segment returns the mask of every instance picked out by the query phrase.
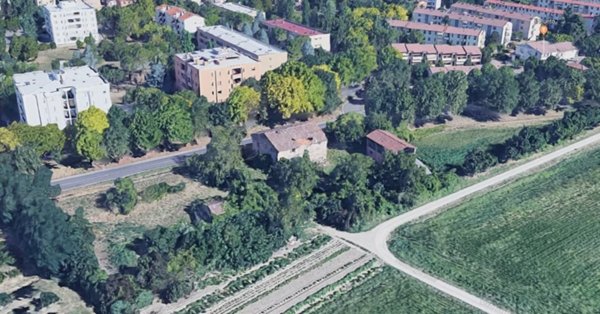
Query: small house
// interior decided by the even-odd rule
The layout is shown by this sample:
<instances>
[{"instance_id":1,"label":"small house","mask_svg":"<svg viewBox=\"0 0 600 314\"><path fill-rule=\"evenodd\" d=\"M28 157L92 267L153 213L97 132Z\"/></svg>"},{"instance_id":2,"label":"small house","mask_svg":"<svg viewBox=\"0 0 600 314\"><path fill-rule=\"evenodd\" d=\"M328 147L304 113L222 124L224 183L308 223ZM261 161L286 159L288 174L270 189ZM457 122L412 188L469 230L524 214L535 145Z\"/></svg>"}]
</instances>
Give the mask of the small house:
<instances>
[{"instance_id":1,"label":"small house","mask_svg":"<svg viewBox=\"0 0 600 314\"><path fill-rule=\"evenodd\" d=\"M321 128L316 123L308 122L268 130L252 134L252 143L254 151L260 154L265 154L270 156L274 162L283 158L290 159L297 157L301 157L307 151L311 161L318 162L322 162L326 161L327 155L327 137Z\"/></svg>"},{"instance_id":2,"label":"small house","mask_svg":"<svg viewBox=\"0 0 600 314\"><path fill-rule=\"evenodd\" d=\"M395 154L400 152L405 153L412 154L416 153L416 147L401 139L388 131L380 130L375 130L367 135L366 146L366 152L368 156L379 162L383 161L385 152L390 152Z\"/></svg>"}]
</instances>

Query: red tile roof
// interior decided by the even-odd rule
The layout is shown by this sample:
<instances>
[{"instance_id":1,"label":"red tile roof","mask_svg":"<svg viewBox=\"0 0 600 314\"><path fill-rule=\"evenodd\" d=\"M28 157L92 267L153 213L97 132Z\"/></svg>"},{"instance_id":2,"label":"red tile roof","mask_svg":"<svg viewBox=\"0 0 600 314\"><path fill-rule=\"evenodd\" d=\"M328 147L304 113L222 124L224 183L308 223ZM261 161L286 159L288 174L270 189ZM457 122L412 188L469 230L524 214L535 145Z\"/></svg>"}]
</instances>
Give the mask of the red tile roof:
<instances>
[{"instance_id":1,"label":"red tile roof","mask_svg":"<svg viewBox=\"0 0 600 314\"><path fill-rule=\"evenodd\" d=\"M399 138L393 134L387 131L381 130L375 130L367 135L367 138L372 141L383 147L387 151L395 153L409 149L413 151L416 147Z\"/></svg>"},{"instance_id":2,"label":"red tile roof","mask_svg":"<svg viewBox=\"0 0 600 314\"><path fill-rule=\"evenodd\" d=\"M478 47L474 46L446 45L448 44L415 44L395 43L391 45L393 48L402 53L417 53L440 54L456 54L481 55L481 51Z\"/></svg>"},{"instance_id":3,"label":"red tile roof","mask_svg":"<svg viewBox=\"0 0 600 314\"><path fill-rule=\"evenodd\" d=\"M199 15L190 12L182 8L165 4L163 4L155 8L158 11L160 11L167 15L168 15L181 21L184 21L190 17L199 16Z\"/></svg>"},{"instance_id":4,"label":"red tile roof","mask_svg":"<svg viewBox=\"0 0 600 314\"><path fill-rule=\"evenodd\" d=\"M322 130L316 123L311 122L307 122L264 131L252 134L252 137L264 135L268 141L272 144L275 149L279 152L287 151L304 146L326 142L327 140L325 133Z\"/></svg>"},{"instance_id":5,"label":"red tile roof","mask_svg":"<svg viewBox=\"0 0 600 314\"><path fill-rule=\"evenodd\" d=\"M440 45L435 45L435 48L438 54L465 54L465 51L462 46L456 46L444 44L438 44Z\"/></svg>"},{"instance_id":6,"label":"red tile roof","mask_svg":"<svg viewBox=\"0 0 600 314\"><path fill-rule=\"evenodd\" d=\"M477 16L469 15L453 12L445 12L437 10L432 9L416 8L413 12L413 16L416 14L420 14L428 16L440 17L442 18L446 16L451 20L455 20L472 23L484 25L489 25L497 27L504 27L508 22L504 20L491 18L485 18Z\"/></svg>"},{"instance_id":7,"label":"red tile roof","mask_svg":"<svg viewBox=\"0 0 600 314\"><path fill-rule=\"evenodd\" d=\"M482 54L482 53L479 47L475 46L462 46L462 47L467 54L470 55L481 56Z\"/></svg>"},{"instance_id":8,"label":"red tile roof","mask_svg":"<svg viewBox=\"0 0 600 314\"><path fill-rule=\"evenodd\" d=\"M581 71L587 71L588 69L589 68L584 65L576 62L568 62L567 65L568 66L574 69Z\"/></svg>"},{"instance_id":9,"label":"red tile roof","mask_svg":"<svg viewBox=\"0 0 600 314\"><path fill-rule=\"evenodd\" d=\"M478 5L471 4L462 2L457 2L451 5L451 10L456 11L461 11L476 12L480 14L492 15L501 17L506 19L519 20L529 22L532 18L532 16L525 14L513 12L510 12L498 9L490 8Z\"/></svg>"},{"instance_id":10,"label":"red tile roof","mask_svg":"<svg viewBox=\"0 0 600 314\"><path fill-rule=\"evenodd\" d=\"M269 27L278 28L297 35L302 36L308 36L319 35L324 34L316 30L303 25L287 21L284 19L277 19L273 20L268 20L261 22Z\"/></svg>"},{"instance_id":11,"label":"red tile roof","mask_svg":"<svg viewBox=\"0 0 600 314\"><path fill-rule=\"evenodd\" d=\"M495 0L488 0L484 3L487 5L497 5L516 8L521 8L527 10L548 13L550 14L563 15L564 11L558 9L548 8L532 5L517 3L509 1Z\"/></svg>"},{"instance_id":12,"label":"red tile roof","mask_svg":"<svg viewBox=\"0 0 600 314\"><path fill-rule=\"evenodd\" d=\"M473 36L479 36L484 30L461 28L451 26L432 24L422 23L409 21L393 20L388 20L388 24L392 27L400 28L404 28L414 30L427 31L431 31L441 33L456 34L460 35Z\"/></svg>"}]
</instances>

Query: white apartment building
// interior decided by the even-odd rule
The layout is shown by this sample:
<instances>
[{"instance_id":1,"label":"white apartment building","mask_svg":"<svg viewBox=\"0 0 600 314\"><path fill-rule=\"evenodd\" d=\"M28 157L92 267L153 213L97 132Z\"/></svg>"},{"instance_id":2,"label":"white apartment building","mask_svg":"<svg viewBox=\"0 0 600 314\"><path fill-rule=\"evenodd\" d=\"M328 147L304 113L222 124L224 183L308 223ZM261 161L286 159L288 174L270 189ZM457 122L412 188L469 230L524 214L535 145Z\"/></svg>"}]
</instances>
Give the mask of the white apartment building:
<instances>
[{"instance_id":1,"label":"white apartment building","mask_svg":"<svg viewBox=\"0 0 600 314\"><path fill-rule=\"evenodd\" d=\"M441 8L442 2L441 0L426 0L427 5L425 6L428 8L432 9L436 9L436 10Z\"/></svg>"},{"instance_id":2,"label":"white apartment building","mask_svg":"<svg viewBox=\"0 0 600 314\"><path fill-rule=\"evenodd\" d=\"M487 18L503 20L508 21L512 23L512 35L514 36L519 33L521 35L519 39L523 39L532 41L536 40L539 33L542 22L540 16L533 16L526 14L513 12L509 12L497 9L461 2L456 2L450 7L450 11L465 14L469 14Z\"/></svg>"},{"instance_id":3,"label":"white apartment building","mask_svg":"<svg viewBox=\"0 0 600 314\"><path fill-rule=\"evenodd\" d=\"M407 32L418 31L424 35L424 43L429 44L443 44L458 45L484 47L486 34L485 30L479 29L460 28L446 25L429 24L409 21L393 20L388 20L388 24L392 27Z\"/></svg>"},{"instance_id":4,"label":"white apartment building","mask_svg":"<svg viewBox=\"0 0 600 314\"><path fill-rule=\"evenodd\" d=\"M180 35L184 30L190 33L195 33L199 27L205 26L205 19L198 15L190 12L182 8L165 4L157 6L155 10L155 21L159 24L169 26Z\"/></svg>"},{"instance_id":5,"label":"white apartment building","mask_svg":"<svg viewBox=\"0 0 600 314\"><path fill-rule=\"evenodd\" d=\"M468 15L454 12L445 12L437 10L417 8L413 12L412 21L421 23L432 24L446 24L454 27L485 30L488 37L495 33L499 34L501 45L507 45L510 41L512 37L512 23L505 20Z\"/></svg>"},{"instance_id":6,"label":"white apartment building","mask_svg":"<svg viewBox=\"0 0 600 314\"><path fill-rule=\"evenodd\" d=\"M538 16L545 21L557 21L563 17L564 11L556 9L532 5L523 4L510 1L498 0L487 0L485 3L486 6L510 12L514 12L524 14L531 16Z\"/></svg>"},{"instance_id":7,"label":"white apartment building","mask_svg":"<svg viewBox=\"0 0 600 314\"><path fill-rule=\"evenodd\" d=\"M537 41L535 42L531 42L526 44L518 45L515 52L516 56L523 60L525 60L531 57L542 61L552 56L558 59L565 60L574 60L578 55L578 49L570 42L551 43L546 41Z\"/></svg>"},{"instance_id":8,"label":"white apartment building","mask_svg":"<svg viewBox=\"0 0 600 314\"><path fill-rule=\"evenodd\" d=\"M309 27L282 19L276 19L272 20L266 20L261 23L269 29L280 29L291 35L296 36L300 36L309 38L311 44L314 49L322 49L326 51L330 51L330 34L321 32Z\"/></svg>"},{"instance_id":9,"label":"white apartment building","mask_svg":"<svg viewBox=\"0 0 600 314\"><path fill-rule=\"evenodd\" d=\"M571 0L538 0L537 5L543 7L556 9L563 10L569 7L573 10L573 12L578 14L596 16L600 15L600 2L591 1Z\"/></svg>"},{"instance_id":10,"label":"white apartment building","mask_svg":"<svg viewBox=\"0 0 600 314\"><path fill-rule=\"evenodd\" d=\"M60 1L57 5L53 4L47 5L43 9L47 31L56 45L69 45L74 44L78 40L82 41L91 34L98 43L101 38L98 32L98 27L94 8L81 1Z\"/></svg>"},{"instance_id":11,"label":"white apartment building","mask_svg":"<svg viewBox=\"0 0 600 314\"><path fill-rule=\"evenodd\" d=\"M216 6L224 10L232 12L237 13L243 14L249 16L254 19L258 16L259 11L253 8L240 4L232 2L226 2L222 3L212 3Z\"/></svg>"},{"instance_id":12,"label":"white apartment building","mask_svg":"<svg viewBox=\"0 0 600 314\"><path fill-rule=\"evenodd\" d=\"M64 129L67 125L73 125L79 113L93 105L107 113L111 106L110 89L109 83L105 80L94 70L89 67L73 67L51 72L36 71L14 75L14 81L17 103L21 122L34 126L38 125L57 124L60 129Z\"/></svg>"}]
</instances>

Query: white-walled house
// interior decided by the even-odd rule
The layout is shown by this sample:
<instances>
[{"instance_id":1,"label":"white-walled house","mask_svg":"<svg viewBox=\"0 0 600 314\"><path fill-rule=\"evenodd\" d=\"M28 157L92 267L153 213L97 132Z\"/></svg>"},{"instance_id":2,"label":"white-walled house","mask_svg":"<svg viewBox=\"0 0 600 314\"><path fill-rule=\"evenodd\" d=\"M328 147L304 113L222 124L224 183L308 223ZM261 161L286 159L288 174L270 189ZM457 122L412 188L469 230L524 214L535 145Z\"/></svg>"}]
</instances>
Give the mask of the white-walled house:
<instances>
[{"instance_id":1,"label":"white-walled house","mask_svg":"<svg viewBox=\"0 0 600 314\"><path fill-rule=\"evenodd\" d=\"M578 49L570 42L551 43L547 41L538 41L534 42L530 42L525 44L518 45L515 52L516 56L523 60L533 57L538 60L544 61L551 56L563 60L574 60L578 55Z\"/></svg>"}]
</instances>

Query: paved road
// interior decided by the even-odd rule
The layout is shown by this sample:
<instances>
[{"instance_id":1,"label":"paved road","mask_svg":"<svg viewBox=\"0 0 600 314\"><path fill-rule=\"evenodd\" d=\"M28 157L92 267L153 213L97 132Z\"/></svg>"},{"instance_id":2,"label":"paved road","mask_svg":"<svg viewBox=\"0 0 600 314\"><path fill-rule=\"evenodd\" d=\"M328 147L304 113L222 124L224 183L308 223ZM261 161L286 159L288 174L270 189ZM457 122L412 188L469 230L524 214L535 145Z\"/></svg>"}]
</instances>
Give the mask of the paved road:
<instances>
[{"instance_id":1,"label":"paved road","mask_svg":"<svg viewBox=\"0 0 600 314\"><path fill-rule=\"evenodd\" d=\"M371 230L361 233L352 233L342 232L326 227L322 227L323 230L333 236L343 239L359 246L376 255L386 263L412 277L417 279L438 290L488 313L508 313L503 310L484 300L446 282L435 278L407 264L402 262L393 255L388 248L387 243L392 232L401 226L415 221L422 218L434 215L474 194L499 185L517 177L525 175L543 165L591 145L600 142L600 133L587 138L528 162L522 165L446 196L388 220L382 223Z\"/></svg>"}]
</instances>

